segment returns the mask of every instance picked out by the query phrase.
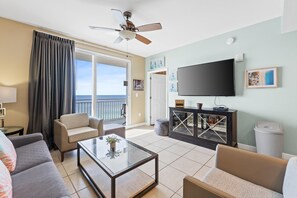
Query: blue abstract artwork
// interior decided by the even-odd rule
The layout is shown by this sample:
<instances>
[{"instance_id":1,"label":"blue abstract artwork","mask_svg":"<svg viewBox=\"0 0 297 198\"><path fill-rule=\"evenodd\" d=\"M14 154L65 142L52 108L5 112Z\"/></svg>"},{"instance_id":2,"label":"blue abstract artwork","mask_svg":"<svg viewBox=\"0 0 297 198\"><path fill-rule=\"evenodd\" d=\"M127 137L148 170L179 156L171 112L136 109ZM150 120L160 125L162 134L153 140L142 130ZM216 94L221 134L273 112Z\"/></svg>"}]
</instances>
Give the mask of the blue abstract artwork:
<instances>
[{"instance_id":1,"label":"blue abstract artwork","mask_svg":"<svg viewBox=\"0 0 297 198\"><path fill-rule=\"evenodd\" d=\"M267 68L248 70L246 73L246 82L247 88L273 88L277 87L277 67L272 67L274 68Z\"/></svg>"},{"instance_id":2,"label":"blue abstract artwork","mask_svg":"<svg viewBox=\"0 0 297 198\"><path fill-rule=\"evenodd\" d=\"M274 85L274 70L270 70L270 71L265 72L265 85Z\"/></svg>"}]
</instances>

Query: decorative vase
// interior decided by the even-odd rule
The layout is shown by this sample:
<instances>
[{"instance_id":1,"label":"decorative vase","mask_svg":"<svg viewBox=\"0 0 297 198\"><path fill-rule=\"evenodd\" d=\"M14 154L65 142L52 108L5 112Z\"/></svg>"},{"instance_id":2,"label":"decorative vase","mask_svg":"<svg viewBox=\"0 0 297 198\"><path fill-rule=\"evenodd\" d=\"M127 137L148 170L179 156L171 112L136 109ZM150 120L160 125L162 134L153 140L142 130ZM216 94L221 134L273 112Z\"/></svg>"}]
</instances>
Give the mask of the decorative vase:
<instances>
[{"instance_id":1,"label":"decorative vase","mask_svg":"<svg viewBox=\"0 0 297 198\"><path fill-rule=\"evenodd\" d=\"M113 153L115 150L116 146L116 142L112 142L114 143L110 143L110 149Z\"/></svg>"}]
</instances>

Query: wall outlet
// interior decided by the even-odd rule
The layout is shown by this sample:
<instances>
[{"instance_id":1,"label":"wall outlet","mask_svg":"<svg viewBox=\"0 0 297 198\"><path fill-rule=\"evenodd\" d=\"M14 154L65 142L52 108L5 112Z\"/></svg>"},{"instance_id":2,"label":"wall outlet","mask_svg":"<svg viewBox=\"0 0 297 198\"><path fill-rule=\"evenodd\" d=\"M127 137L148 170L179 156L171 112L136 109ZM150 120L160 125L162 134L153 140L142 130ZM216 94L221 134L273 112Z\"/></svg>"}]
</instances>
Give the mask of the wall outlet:
<instances>
[{"instance_id":1,"label":"wall outlet","mask_svg":"<svg viewBox=\"0 0 297 198\"><path fill-rule=\"evenodd\" d=\"M135 96L138 97L138 93L136 93Z\"/></svg>"},{"instance_id":2,"label":"wall outlet","mask_svg":"<svg viewBox=\"0 0 297 198\"><path fill-rule=\"evenodd\" d=\"M139 112L138 115L140 118L142 114Z\"/></svg>"}]
</instances>

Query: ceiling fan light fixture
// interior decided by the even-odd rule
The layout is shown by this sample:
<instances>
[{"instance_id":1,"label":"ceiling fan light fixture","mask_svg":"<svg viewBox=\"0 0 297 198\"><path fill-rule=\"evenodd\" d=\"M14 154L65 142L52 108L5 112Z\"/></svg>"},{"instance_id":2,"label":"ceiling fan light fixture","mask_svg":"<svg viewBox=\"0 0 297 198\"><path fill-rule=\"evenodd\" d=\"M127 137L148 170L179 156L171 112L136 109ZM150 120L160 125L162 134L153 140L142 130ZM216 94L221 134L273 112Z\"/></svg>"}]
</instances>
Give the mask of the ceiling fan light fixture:
<instances>
[{"instance_id":1,"label":"ceiling fan light fixture","mask_svg":"<svg viewBox=\"0 0 297 198\"><path fill-rule=\"evenodd\" d=\"M130 40L134 39L136 37L136 33L128 30L123 30L119 32L119 34L123 39Z\"/></svg>"}]
</instances>

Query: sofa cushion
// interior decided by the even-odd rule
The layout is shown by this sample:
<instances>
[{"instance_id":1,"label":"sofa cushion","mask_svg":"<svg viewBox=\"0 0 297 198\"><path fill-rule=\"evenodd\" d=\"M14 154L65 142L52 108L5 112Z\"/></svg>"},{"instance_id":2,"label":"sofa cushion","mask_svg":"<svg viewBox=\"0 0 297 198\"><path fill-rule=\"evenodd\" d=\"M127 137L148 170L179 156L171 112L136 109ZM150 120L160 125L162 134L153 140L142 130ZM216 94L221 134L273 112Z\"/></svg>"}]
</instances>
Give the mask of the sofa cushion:
<instances>
[{"instance_id":1,"label":"sofa cushion","mask_svg":"<svg viewBox=\"0 0 297 198\"><path fill-rule=\"evenodd\" d=\"M60 118L61 123L63 123L66 127L67 129L71 129L76 128L89 126L89 117L87 113L77 113L75 114L70 114L62 115Z\"/></svg>"},{"instance_id":2,"label":"sofa cushion","mask_svg":"<svg viewBox=\"0 0 297 198\"><path fill-rule=\"evenodd\" d=\"M281 198L284 196L283 195L271 190L258 185L252 183L235 176L216 168L212 168L205 176L202 180L204 182L216 188L236 197L255 198L253 197L270 198Z\"/></svg>"},{"instance_id":3,"label":"sofa cushion","mask_svg":"<svg viewBox=\"0 0 297 198\"><path fill-rule=\"evenodd\" d=\"M41 140L43 141L39 141L23 146L17 148L16 151L18 158L16 165L16 169L12 172L12 174L16 174L22 171L27 169L38 165L45 162L49 162L53 160L52 159L45 141Z\"/></svg>"},{"instance_id":4,"label":"sofa cushion","mask_svg":"<svg viewBox=\"0 0 297 198\"><path fill-rule=\"evenodd\" d=\"M79 141L96 137L98 136L98 130L93 128L87 127L80 127L82 128L77 128L68 130L68 139L69 143L73 143Z\"/></svg>"},{"instance_id":5,"label":"sofa cushion","mask_svg":"<svg viewBox=\"0 0 297 198\"><path fill-rule=\"evenodd\" d=\"M3 198L12 198L12 180L9 172L7 168L3 163L0 159L0 161L0 193L0 197Z\"/></svg>"},{"instance_id":6,"label":"sofa cushion","mask_svg":"<svg viewBox=\"0 0 297 198\"><path fill-rule=\"evenodd\" d=\"M52 198L56 198L70 195L66 188L62 178L55 166L53 162L47 162L26 170L12 176L13 194L14 198L35 198L39 197L41 198L45 197Z\"/></svg>"},{"instance_id":7,"label":"sofa cushion","mask_svg":"<svg viewBox=\"0 0 297 198\"><path fill-rule=\"evenodd\" d=\"M288 197L288 198L292 197L296 197L297 193L297 157L294 157L290 158L288 163L287 166L284 181L283 187L283 191L284 197Z\"/></svg>"},{"instance_id":8,"label":"sofa cushion","mask_svg":"<svg viewBox=\"0 0 297 198\"><path fill-rule=\"evenodd\" d=\"M16 166L17 155L14 147L11 141L6 137L4 133L0 131L0 159L10 172L14 171Z\"/></svg>"}]
</instances>

